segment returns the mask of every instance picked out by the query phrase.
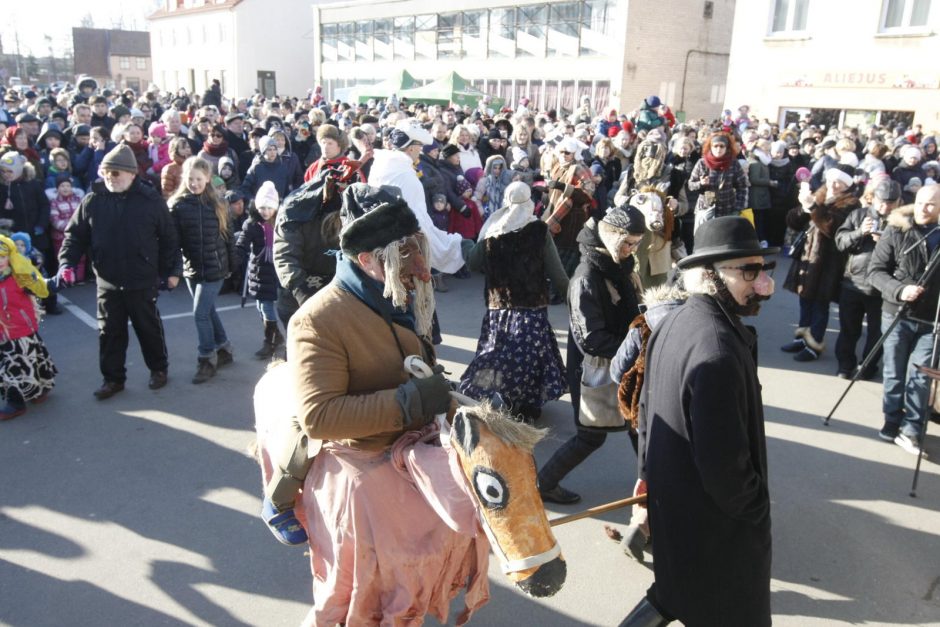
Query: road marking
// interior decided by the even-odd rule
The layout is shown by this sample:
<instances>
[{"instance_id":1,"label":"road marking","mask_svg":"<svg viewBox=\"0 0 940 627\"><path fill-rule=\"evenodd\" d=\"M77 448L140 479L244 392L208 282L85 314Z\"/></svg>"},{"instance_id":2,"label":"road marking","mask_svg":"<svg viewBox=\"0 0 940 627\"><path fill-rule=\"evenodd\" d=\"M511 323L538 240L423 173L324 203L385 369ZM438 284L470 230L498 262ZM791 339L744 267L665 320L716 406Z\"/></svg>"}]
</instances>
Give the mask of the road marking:
<instances>
[{"instance_id":1,"label":"road marking","mask_svg":"<svg viewBox=\"0 0 940 627\"><path fill-rule=\"evenodd\" d=\"M161 320L168 320L178 318L189 317L193 317L193 312L187 312L167 315L161 316ZM233 305L229 306L221 307L216 307L216 311L218 312L241 309L243 307L239 305Z\"/></svg>"},{"instance_id":2,"label":"road marking","mask_svg":"<svg viewBox=\"0 0 940 627\"><path fill-rule=\"evenodd\" d=\"M58 301L64 305L66 309L74 315L82 322L91 328L97 331L98 327L96 319L85 312L78 306L73 303L63 295L59 294L58 297Z\"/></svg>"}]
</instances>

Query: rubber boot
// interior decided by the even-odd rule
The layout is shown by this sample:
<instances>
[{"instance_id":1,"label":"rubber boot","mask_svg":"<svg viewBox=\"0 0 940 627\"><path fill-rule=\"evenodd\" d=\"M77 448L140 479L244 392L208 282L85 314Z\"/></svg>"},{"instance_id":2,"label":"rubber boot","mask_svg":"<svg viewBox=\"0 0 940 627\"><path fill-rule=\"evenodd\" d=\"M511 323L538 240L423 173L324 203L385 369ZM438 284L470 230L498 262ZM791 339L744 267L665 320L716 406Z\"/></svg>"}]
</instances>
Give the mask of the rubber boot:
<instances>
[{"instance_id":1,"label":"rubber boot","mask_svg":"<svg viewBox=\"0 0 940 627\"><path fill-rule=\"evenodd\" d=\"M276 330L276 322L264 321L264 338L262 347L254 354L259 359L270 359L274 353L274 349L272 329L272 324Z\"/></svg>"},{"instance_id":2,"label":"rubber boot","mask_svg":"<svg viewBox=\"0 0 940 627\"><path fill-rule=\"evenodd\" d=\"M619 627L663 627L671 622L660 614L656 608L649 602L648 597L644 597L624 620L620 623Z\"/></svg>"}]
</instances>

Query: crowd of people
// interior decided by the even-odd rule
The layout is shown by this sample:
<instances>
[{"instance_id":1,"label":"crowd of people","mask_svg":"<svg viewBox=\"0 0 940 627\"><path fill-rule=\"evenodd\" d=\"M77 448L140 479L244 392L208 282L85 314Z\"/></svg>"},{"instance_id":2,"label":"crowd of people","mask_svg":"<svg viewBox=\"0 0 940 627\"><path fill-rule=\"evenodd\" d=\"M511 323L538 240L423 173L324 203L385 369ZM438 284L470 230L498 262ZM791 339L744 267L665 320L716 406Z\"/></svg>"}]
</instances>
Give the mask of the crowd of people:
<instances>
[{"instance_id":1,"label":"crowd of people","mask_svg":"<svg viewBox=\"0 0 940 627\"><path fill-rule=\"evenodd\" d=\"M255 356L268 360L286 344L300 399L278 477L265 488L264 518L280 541L293 545L309 541L292 503L313 469L301 451L310 438L336 443L323 454L342 458L347 449L385 450L402 432L423 427L448 407L450 384L438 370L428 379L410 379L398 358L417 353L431 366L441 335L433 299L474 270L486 276L486 310L475 355L457 386L476 399L497 399L522 422L537 423L544 404L570 392L576 432L538 472L542 500L569 505L581 498L559 482L618 430L628 430L640 462L641 490L660 499L632 524L625 548L640 559L652 533L657 583L635 615L682 618L735 614L746 624L769 624L769 596L757 589L752 603L728 612L738 601L708 576L706 550L694 578L676 571L688 556L675 547L701 534L672 522L678 514L663 486L694 496L715 530L754 539L737 558L756 575L745 587L769 585L769 513L762 419L752 335L740 322L773 293L771 256L781 249L792 258L783 286L798 295L799 317L794 340L781 348L802 363L822 357L831 302L839 305L837 376L873 378L883 359L884 425L878 436L918 453L924 434L928 380L915 366L929 363L940 282L923 276L940 243L940 172L936 137L918 127L823 128L808 118L782 128L742 107L712 120L677 121L668 106L652 95L632 111L597 109L586 97L573 112L537 111L525 97L513 108L425 105L396 98L358 103L328 102L317 88L303 97L225 98L217 80L204 94L110 91L87 79L54 95L6 90L0 110L0 232L0 287L3 292L2 420L19 416L51 391L56 370L38 334L37 297L45 314L60 313L54 292L76 282L96 283L102 401L124 390L129 321L138 335L153 390L167 385L169 360L157 303L160 289L174 289L183 278L192 296L197 341L194 385L207 382L236 355L215 306L217 295L229 289L256 300L263 340ZM699 438L715 449L705 455L690 435L735 398L746 398L736 433ZM562 359L547 308L564 303L569 313L567 355ZM329 585L316 599L319 616L356 615ZM689 406L649 393L644 381L654 376L670 389L699 390ZM645 411L655 406L682 441L669 440ZM868 354L898 315L879 356ZM716 457L717 452L747 460L733 469ZM704 322L718 317L721 329L710 335ZM867 339L860 358L857 347L867 318ZM689 329L699 329L700 343L687 343ZM399 365L377 363L377 350ZM680 372L673 359L690 351ZM741 389L724 385L733 371ZM319 465L319 478L338 471ZM315 489L317 499L340 498ZM686 598L679 591L704 586Z\"/></svg>"}]
</instances>

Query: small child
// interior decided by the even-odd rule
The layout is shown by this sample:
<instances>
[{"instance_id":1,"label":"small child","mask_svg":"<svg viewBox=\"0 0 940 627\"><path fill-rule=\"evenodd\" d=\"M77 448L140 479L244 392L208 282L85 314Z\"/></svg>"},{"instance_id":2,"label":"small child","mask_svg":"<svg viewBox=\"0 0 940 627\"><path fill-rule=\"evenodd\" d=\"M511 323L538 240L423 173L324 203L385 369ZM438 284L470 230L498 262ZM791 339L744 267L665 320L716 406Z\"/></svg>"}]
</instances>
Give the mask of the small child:
<instances>
[{"instance_id":1,"label":"small child","mask_svg":"<svg viewBox=\"0 0 940 627\"><path fill-rule=\"evenodd\" d=\"M192 154L192 149L186 137L175 137L170 141L169 148L169 154L171 158L171 162L164 166L161 171L161 188L164 199L167 199L178 189L182 182L182 168L183 164Z\"/></svg>"},{"instance_id":2,"label":"small child","mask_svg":"<svg viewBox=\"0 0 940 627\"><path fill-rule=\"evenodd\" d=\"M166 126L162 123L158 122L152 122L148 128L148 135L150 144L149 149L149 155L152 162L151 168L155 176L160 176L162 169L172 161L169 151L169 144L170 140L167 136Z\"/></svg>"},{"instance_id":3,"label":"small child","mask_svg":"<svg viewBox=\"0 0 940 627\"><path fill-rule=\"evenodd\" d=\"M430 213L434 226L447 233L449 226L451 209L444 194L438 193L432 196L432 210Z\"/></svg>"},{"instance_id":4,"label":"small child","mask_svg":"<svg viewBox=\"0 0 940 627\"><path fill-rule=\"evenodd\" d=\"M230 191L239 187L240 182L234 162L232 158L228 156L222 156L218 162L218 175L224 182L226 191Z\"/></svg>"},{"instance_id":5,"label":"small child","mask_svg":"<svg viewBox=\"0 0 940 627\"><path fill-rule=\"evenodd\" d=\"M534 183L534 173L531 169L528 154L523 148L517 147L511 148L511 159L510 172L513 182L517 181L521 181L530 186Z\"/></svg>"},{"instance_id":6,"label":"small child","mask_svg":"<svg viewBox=\"0 0 940 627\"><path fill-rule=\"evenodd\" d=\"M463 200L465 207L470 211L463 213L456 211L451 211L448 232L461 234L465 239L476 240L482 227L483 222L480 210L473 198L473 185L462 176L458 176L455 185L455 191Z\"/></svg>"},{"instance_id":7,"label":"small child","mask_svg":"<svg viewBox=\"0 0 940 627\"><path fill-rule=\"evenodd\" d=\"M78 208L84 193L81 189L75 187L72 178L65 171L57 175L55 181L55 188L47 190L47 195L50 199L50 221L52 229L51 236L55 254L57 256L64 240L64 232L72 216ZM75 269L78 282L83 282L85 275L85 258L83 257Z\"/></svg>"},{"instance_id":8,"label":"small child","mask_svg":"<svg viewBox=\"0 0 940 627\"><path fill-rule=\"evenodd\" d=\"M81 183L78 178L72 176L72 167L70 154L65 148L55 148L49 154L49 159L50 163L45 181L45 187L48 196L50 190L54 190L58 184L58 179L60 175L64 175L71 180L71 184L73 188L81 189Z\"/></svg>"},{"instance_id":9,"label":"small child","mask_svg":"<svg viewBox=\"0 0 940 627\"><path fill-rule=\"evenodd\" d=\"M255 299L257 308L262 317L264 338L262 347L254 354L258 359L270 359L278 348L284 344L284 338L278 327L276 305L279 282L275 269L273 259L274 224L280 201L274 183L266 180L259 189L255 197L254 208L235 241L238 258L248 257L247 279L242 296L250 295Z\"/></svg>"},{"instance_id":10,"label":"small child","mask_svg":"<svg viewBox=\"0 0 940 627\"><path fill-rule=\"evenodd\" d=\"M3 404L0 408L0 420L8 420L26 413L26 401L38 404L44 401L54 386L57 371L38 332L38 322L37 309L34 297L46 297L49 293L49 286L29 260L20 253L17 244L10 238L0 235L0 318L3 322L0 326L0 388Z\"/></svg>"}]
</instances>

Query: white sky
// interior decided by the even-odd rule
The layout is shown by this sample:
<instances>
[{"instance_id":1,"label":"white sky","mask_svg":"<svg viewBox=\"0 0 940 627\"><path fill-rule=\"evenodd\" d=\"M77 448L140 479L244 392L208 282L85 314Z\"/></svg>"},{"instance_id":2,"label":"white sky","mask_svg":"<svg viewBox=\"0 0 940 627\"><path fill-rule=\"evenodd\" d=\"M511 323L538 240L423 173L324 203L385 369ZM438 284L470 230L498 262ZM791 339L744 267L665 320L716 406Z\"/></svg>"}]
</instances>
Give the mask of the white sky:
<instances>
[{"instance_id":1,"label":"white sky","mask_svg":"<svg viewBox=\"0 0 940 627\"><path fill-rule=\"evenodd\" d=\"M20 53L25 56L32 52L36 57L48 55L49 43L45 38L50 35L54 52L58 55L71 46L71 27L80 26L83 16L91 14L96 28L112 28L122 19L124 29L148 30L145 17L161 5L161 0L95 0L88 2L77 0L3 0L3 19L0 23L0 36L4 53L16 53L16 35L18 34Z\"/></svg>"}]
</instances>

